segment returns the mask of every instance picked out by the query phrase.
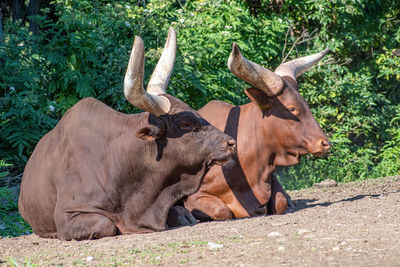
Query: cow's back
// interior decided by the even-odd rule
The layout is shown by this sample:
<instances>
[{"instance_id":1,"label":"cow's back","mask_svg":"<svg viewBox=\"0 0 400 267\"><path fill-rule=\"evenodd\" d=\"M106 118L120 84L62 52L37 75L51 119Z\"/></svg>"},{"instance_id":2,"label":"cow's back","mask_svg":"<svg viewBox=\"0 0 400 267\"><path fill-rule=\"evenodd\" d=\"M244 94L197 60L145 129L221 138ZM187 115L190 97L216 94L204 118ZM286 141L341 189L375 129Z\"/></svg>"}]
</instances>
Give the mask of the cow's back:
<instances>
[{"instance_id":1,"label":"cow's back","mask_svg":"<svg viewBox=\"0 0 400 267\"><path fill-rule=\"evenodd\" d=\"M92 159L91 154L86 147L90 141L91 136L87 129L93 127L88 124L106 125L110 126L105 119L101 121L96 121L105 117L102 113L110 113L111 108L94 99L88 98L80 101L76 105L66 112L55 128L48 133L39 141L32 154L25 168L21 184L21 189L19 199L19 210L22 216L31 226L34 232L39 235L45 237L56 236L56 228L54 220L54 212L56 205L65 205L74 200L75 196L70 193L76 187L82 190L86 190L84 185L90 182L87 177L77 177L75 172L79 165L89 165ZM94 135L102 134L96 128L93 132ZM93 168L95 172L97 168Z\"/></svg>"},{"instance_id":2,"label":"cow's back","mask_svg":"<svg viewBox=\"0 0 400 267\"><path fill-rule=\"evenodd\" d=\"M21 188L18 205L20 214L31 226L36 234L45 237L49 237L53 234L55 235L56 229L54 221L49 221L48 218L53 218L57 192L54 186L52 174L56 175L58 162L54 159L58 156L54 146L57 141L57 129L53 129L41 139L35 148L25 168L21 184Z\"/></svg>"},{"instance_id":3,"label":"cow's back","mask_svg":"<svg viewBox=\"0 0 400 267\"><path fill-rule=\"evenodd\" d=\"M224 132L227 122L228 117L231 110L234 106L225 102L218 100L213 100L201 108L198 112L201 116L218 129Z\"/></svg>"}]
</instances>

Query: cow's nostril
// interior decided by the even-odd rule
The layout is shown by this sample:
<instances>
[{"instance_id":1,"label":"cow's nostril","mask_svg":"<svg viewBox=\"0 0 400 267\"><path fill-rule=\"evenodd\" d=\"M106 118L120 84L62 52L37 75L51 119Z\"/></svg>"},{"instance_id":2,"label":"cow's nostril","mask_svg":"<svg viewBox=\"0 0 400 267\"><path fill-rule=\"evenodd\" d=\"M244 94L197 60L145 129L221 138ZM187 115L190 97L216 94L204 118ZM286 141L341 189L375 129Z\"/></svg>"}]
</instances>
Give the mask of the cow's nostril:
<instances>
[{"instance_id":1,"label":"cow's nostril","mask_svg":"<svg viewBox=\"0 0 400 267\"><path fill-rule=\"evenodd\" d=\"M236 141L233 139L231 138L227 140L227 144L229 148L235 149L236 147Z\"/></svg>"},{"instance_id":2,"label":"cow's nostril","mask_svg":"<svg viewBox=\"0 0 400 267\"><path fill-rule=\"evenodd\" d=\"M332 143L328 140L323 140L322 143L323 146L326 147L331 148L332 147Z\"/></svg>"}]
</instances>

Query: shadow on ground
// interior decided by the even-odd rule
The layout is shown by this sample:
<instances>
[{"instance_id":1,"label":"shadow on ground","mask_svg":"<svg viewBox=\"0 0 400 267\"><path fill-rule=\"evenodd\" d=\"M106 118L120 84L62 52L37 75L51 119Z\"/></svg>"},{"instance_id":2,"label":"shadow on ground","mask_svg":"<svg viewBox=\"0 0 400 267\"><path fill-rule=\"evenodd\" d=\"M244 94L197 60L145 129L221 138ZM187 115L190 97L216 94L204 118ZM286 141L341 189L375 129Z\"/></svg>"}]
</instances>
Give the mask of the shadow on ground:
<instances>
[{"instance_id":1,"label":"shadow on ground","mask_svg":"<svg viewBox=\"0 0 400 267\"><path fill-rule=\"evenodd\" d=\"M333 204L337 203L346 202L350 202L358 200L360 200L366 197L373 198L378 198L383 195L388 195L398 193L400 192L400 190L394 190L396 191L387 192L379 194L363 194L352 197L347 198L336 201L321 202L320 204L318 201L319 199L314 198L312 199L297 199L294 201L296 206L296 210L291 213L294 213L304 209L317 207L320 206L327 207Z\"/></svg>"}]
</instances>

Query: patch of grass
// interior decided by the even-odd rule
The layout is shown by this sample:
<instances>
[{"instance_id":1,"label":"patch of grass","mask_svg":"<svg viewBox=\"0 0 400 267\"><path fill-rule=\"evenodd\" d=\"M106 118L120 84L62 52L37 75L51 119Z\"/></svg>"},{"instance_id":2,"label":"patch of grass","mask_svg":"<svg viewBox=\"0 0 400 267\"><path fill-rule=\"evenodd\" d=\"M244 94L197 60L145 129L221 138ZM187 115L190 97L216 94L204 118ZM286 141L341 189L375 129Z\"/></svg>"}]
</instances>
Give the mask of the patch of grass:
<instances>
[{"instance_id":1,"label":"patch of grass","mask_svg":"<svg viewBox=\"0 0 400 267\"><path fill-rule=\"evenodd\" d=\"M0 236L5 237L18 236L26 234L30 234L32 231L30 227L22 218L18 212L17 201L15 190L7 187L0 187Z\"/></svg>"},{"instance_id":2,"label":"patch of grass","mask_svg":"<svg viewBox=\"0 0 400 267\"><path fill-rule=\"evenodd\" d=\"M184 259L180 260L180 262L181 264L185 264L190 262L194 260L191 259Z\"/></svg>"},{"instance_id":3,"label":"patch of grass","mask_svg":"<svg viewBox=\"0 0 400 267\"><path fill-rule=\"evenodd\" d=\"M27 258L25 259L23 263L20 264L17 260L13 258L9 258L8 263L7 261L7 266L14 267L18 267L22 266L27 267L35 267L39 266L39 265L31 263L31 260Z\"/></svg>"},{"instance_id":4,"label":"patch of grass","mask_svg":"<svg viewBox=\"0 0 400 267\"><path fill-rule=\"evenodd\" d=\"M120 259L113 258L112 261L112 266L121 266L123 262L124 261L118 260Z\"/></svg>"},{"instance_id":5,"label":"patch of grass","mask_svg":"<svg viewBox=\"0 0 400 267\"><path fill-rule=\"evenodd\" d=\"M190 241L192 242L188 242L192 245L196 245L203 246L208 244L208 241Z\"/></svg>"},{"instance_id":6,"label":"patch of grass","mask_svg":"<svg viewBox=\"0 0 400 267\"><path fill-rule=\"evenodd\" d=\"M235 235L229 238L231 242L237 243L242 242L243 242L243 236L241 235Z\"/></svg>"},{"instance_id":7,"label":"patch of grass","mask_svg":"<svg viewBox=\"0 0 400 267\"><path fill-rule=\"evenodd\" d=\"M302 237L302 235L298 233L294 233L293 236L293 237L298 239Z\"/></svg>"},{"instance_id":8,"label":"patch of grass","mask_svg":"<svg viewBox=\"0 0 400 267\"><path fill-rule=\"evenodd\" d=\"M0 187L0 237L18 236L31 233L31 229L28 224L24 221L18 212L17 201L18 197L14 189L6 187ZM7 164L4 160L0 160L0 179L5 177L10 174L5 168L12 166L12 164Z\"/></svg>"},{"instance_id":9,"label":"patch of grass","mask_svg":"<svg viewBox=\"0 0 400 267\"><path fill-rule=\"evenodd\" d=\"M73 265L83 265L83 262L80 260L74 260L73 263Z\"/></svg>"},{"instance_id":10,"label":"patch of grass","mask_svg":"<svg viewBox=\"0 0 400 267\"><path fill-rule=\"evenodd\" d=\"M179 246L178 243L167 243L166 246L170 248L175 249Z\"/></svg>"},{"instance_id":11,"label":"patch of grass","mask_svg":"<svg viewBox=\"0 0 400 267\"><path fill-rule=\"evenodd\" d=\"M112 266L113 264L118 266L127 264L128 265L142 265L140 264L162 265L167 259L182 256L184 257L185 254L190 253L192 249L197 248L203 249L208 243L208 241L185 241L183 242L176 242L156 244L151 244L129 249L127 254L122 255L120 254L115 255L107 259L104 259L100 265L108 265ZM186 258L181 259L183 260L177 260L182 264L188 263L194 261L194 259Z\"/></svg>"},{"instance_id":12,"label":"patch of grass","mask_svg":"<svg viewBox=\"0 0 400 267\"><path fill-rule=\"evenodd\" d=\"M131 253L137 254L143 252L139 249L137 248L133 248L135 249L130 250L130 254Z\"/></svg>"}]
</instances>

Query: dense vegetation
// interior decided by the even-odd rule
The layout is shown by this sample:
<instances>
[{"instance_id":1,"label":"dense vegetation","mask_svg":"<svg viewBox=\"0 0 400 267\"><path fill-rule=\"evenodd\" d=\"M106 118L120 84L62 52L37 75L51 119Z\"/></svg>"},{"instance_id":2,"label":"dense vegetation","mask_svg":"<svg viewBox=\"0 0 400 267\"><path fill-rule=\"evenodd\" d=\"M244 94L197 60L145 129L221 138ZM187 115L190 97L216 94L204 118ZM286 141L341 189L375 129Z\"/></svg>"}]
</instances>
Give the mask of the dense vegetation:
<instances>
[{"instance_id":1,"label":"dense vegetation","mask_svg":"<svg viewBox=\"0 0 400 267\"><path fill-rule=\"evenodd\" d=\"M168 29L171 25L178 31L178 52L175 69L168 88L169 92L197 109L214 98L237 104L249 102L242 90L248 85L231 75L226 65L232 42L237 42L246 57L273 70L283 61L317 52L329 47L332 51L320 65L310 70L299 78L301 92L308 102L315 116L333 143L332 153L325 159L304 158L300 165L279 169L279 177L288 189L304 187L327 178L341 182L397 174L400 169L400 58L392 54L393 49L400 48L400 0L305 0L266 1L214 0L143 0L139 1L91 0L46 0L38 12L26 12L28 19L18 18L10 7L2 6L3 19L0 31L0 158L14 166L2 168L17 173L22 172L24 165L38 140L53 127L65 111L83 97L92 96L123 112L139 112L126 102L122 93L122 81L134 35L143 37L146 49L146 79L148 79L161 53Z\"/></svg>"},{"instance_id":2,"label":"dense vegetation","mask_svg":"<svg viewBox=\"0 0 400 267\"><path fill-rule=\"evenodd\" d=\"M23 234L27 234L31 232L30 226L26 223L18 213L17 200L18 196L16 188L10 188L6 186L1 186L0 189L0 237L7 236L18 236ZM0 168L10 167L10 164L6 164L4 160L0 160ZM6 171L0 173L0 180L10 174Z\"/></svg>"}]
</instances>

